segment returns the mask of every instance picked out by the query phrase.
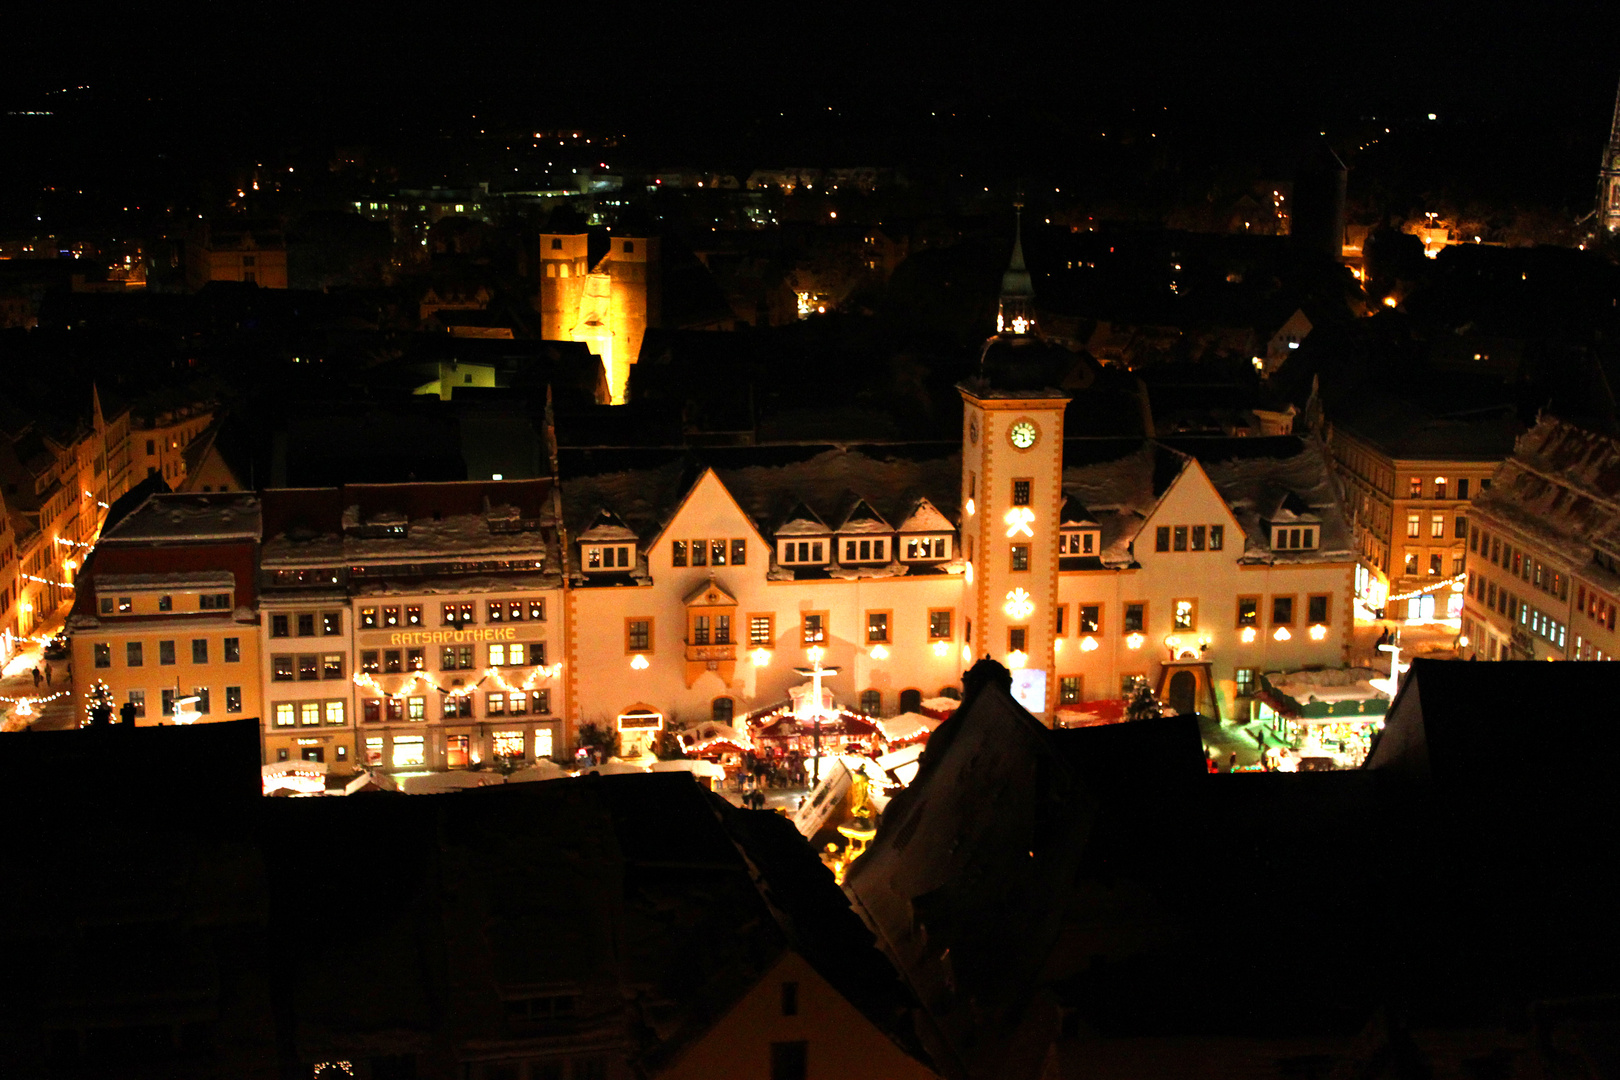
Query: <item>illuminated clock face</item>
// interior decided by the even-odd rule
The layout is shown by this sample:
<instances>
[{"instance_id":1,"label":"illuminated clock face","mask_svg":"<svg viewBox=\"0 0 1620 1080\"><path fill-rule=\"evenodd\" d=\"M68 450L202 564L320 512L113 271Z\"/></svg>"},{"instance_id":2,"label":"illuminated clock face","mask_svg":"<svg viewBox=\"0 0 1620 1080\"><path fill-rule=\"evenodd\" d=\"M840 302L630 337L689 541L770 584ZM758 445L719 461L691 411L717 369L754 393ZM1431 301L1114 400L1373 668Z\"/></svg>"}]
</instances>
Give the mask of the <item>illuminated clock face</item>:
<instances>
[{"instance_id":1,"label":"illuminated clock face","mask_svg":"<svg viewBox=\"0 0 1620 1080\"><path fill-rule=\"evenodd\" d=\"M1009 438L1013 445L1020 449L1027 449L1035 443L1038 434L1037 429L1031 421L1023 420L1013 424L1009 431Z\"/></svg>"},{"instance_id":2,"label":"illuminated clock face","mask_svg":"<svg viewBox=\"0 0 1620 1080\"><path fill-rule=\"evenodd\" d=\"M978 440L979 432L978 425L976 419L971 419L969 425L968 432L969 430L970 443L976 445Z\"/></svg>"}]
</instances>

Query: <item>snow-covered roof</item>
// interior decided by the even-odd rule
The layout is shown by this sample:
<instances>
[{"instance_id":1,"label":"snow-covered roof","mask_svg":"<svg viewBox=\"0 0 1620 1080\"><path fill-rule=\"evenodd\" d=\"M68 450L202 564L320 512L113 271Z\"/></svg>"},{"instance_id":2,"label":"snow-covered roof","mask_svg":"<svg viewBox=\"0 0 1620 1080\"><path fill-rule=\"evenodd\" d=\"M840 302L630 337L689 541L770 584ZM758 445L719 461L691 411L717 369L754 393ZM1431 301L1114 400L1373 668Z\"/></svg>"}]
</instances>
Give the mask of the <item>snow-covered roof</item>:
<instances>
[{"instance_id":1,"label":"snow-covered roof","mask_svg":"<svg viewBox=\"0 0 1620 1080\"><path fill-rule=\"evenodd\" d=\"M621 518L610 510L603 508L598 511L590 526L581 532L578 538L581 542L594 543L637 540L637 534L627 526Z\"/></svg>"},{"instance_id":2,"label":"snow-covered roof","mask_svg":"<svg viewBox=\"0 0 1620 1080\"><path fill-rule=\"evenodd\" d=\"M156 540L187 541L226 540L255 541L260 538L262 526L259 498L248 494L211 495L190 493L167 493L153 495L104 534L100 542L104 544L144 543Z\"/></svg>"},{"instance_id":3,"label":"snow-covered roof","mask_svg":"<svg viewBox=\"0 0 1620 1080\"><path fill-rule=\"evenodd\" d=\"M1063 487L1067 500L1064 514L1085 513L1101 530L1100 557L1103 566L1127 566L1132 560L1131 544L1159 499L1190 462L1196 459L1245 532L1246 543L1240 555L1250 561L1319 562L1351 557L1351 536L1324 454L1316 443L1294 435L1257 438L1213 437L1151 440L1079 439L1066 441ZM1287 503L1321 520L1319 548L1272 553L1262 512Z\"/></svg>"},{"instance_id":4,"label":"snow-covered roof","mask_svg":"<svg viewBox=\"0 0 1620 1080\"><path fill-rule=\"evenodd\" d=\"M830 529L815 511L801 501L789 510L783 522L775 531L776 536L820 536L830 534Z\"/></svg>"},{"instance_id":5,"label":"snow-covered roof","mask_svg":"<svg viewBox=\"0 0 1620 1080\"><path fill-rule=\"evenodd\" d=\"M898 530L902 534L923 533L950 533L955 531L955 527L926 497L918 498L916 505L902 522Z\"/></svg>"},{"instance_id":6,"label":"snow-covered roof","mask_svg":"<svg viewBox=\"0 0 1620 1080\"><path fill-rule=\"evenodd\" d=\"M1620 556L1620 440L1591 432L1548 416L1518 439L1512 456L1498 468L1491 487L1473 501L1477 513L1500 521L1583 572L1598 572L1591 562L1594 547Z\"/></svg>"},{"instance_id":7,"label":"snow-covered roof","mask_svg":"<svg viewBox=\"0 0 1620 1080\"><path fill-rule=\"evenodd\" d=\"M841 534L886 534L894 531L892 526L878 514L864 498L858 498L847 514L837 531Z\"/></svg>"},{"instance_id":8,"label":"snow-covered roof","mask_svg":"<svg viewBox=\"0 0 1620 1080\"><path fill-rule=\"evenodd\" d=\"M95 580L97 589L102 593L110 593L118 591L136 591L159 588L179 589L198 588L232 588L235 584L235 575L228 571L193 571L189 572L120 574L97 574Z\"/></svg>"}]
</instances>

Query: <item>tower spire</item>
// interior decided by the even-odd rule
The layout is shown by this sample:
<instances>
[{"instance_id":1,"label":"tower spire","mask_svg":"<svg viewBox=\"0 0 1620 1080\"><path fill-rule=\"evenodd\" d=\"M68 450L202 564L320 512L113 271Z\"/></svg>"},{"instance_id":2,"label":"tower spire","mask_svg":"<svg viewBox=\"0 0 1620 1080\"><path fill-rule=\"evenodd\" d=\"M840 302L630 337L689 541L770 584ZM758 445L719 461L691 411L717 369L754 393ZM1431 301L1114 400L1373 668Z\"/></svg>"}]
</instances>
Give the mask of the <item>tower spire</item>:
<instances>
[{"instance_id":1,"label":"tower spire","mask_svg":"<svg viewBox=\"0 0 1620 1080\"><path fill-rule=\"evenodd\" d=\"M1024 203L1021 194L1015 202L1015 240L1008 268L1003 275L997 322L997 332L1003 334L1009 333L1020 336L1034 333L1036 328L1033 303L1034 293L1032 279L1025 262L1021 240L1021 216Z\"/></svg>"},{"instance_id":2,"label":"tower spire","mask_svg":"<svg viewBox=\"0 0 1620 1080\"><path fill-rule=\"evenodd\" d=\"M1620 231L1620 90L1617 90L1616 102L1609 139L1605 149L1600 171L1596 216L1599 229L1612 234Z\"/></svg>"}]
</instances>

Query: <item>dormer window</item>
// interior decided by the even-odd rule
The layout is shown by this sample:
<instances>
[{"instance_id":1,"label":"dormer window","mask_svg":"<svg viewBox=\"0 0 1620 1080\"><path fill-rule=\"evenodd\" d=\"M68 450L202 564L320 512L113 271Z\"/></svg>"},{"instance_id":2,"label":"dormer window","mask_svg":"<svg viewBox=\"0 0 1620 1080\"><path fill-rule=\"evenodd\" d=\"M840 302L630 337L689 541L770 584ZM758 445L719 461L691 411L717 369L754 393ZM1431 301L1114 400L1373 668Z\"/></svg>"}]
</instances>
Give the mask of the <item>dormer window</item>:
<instances>
[{"instance_id":1,"label":"dormer window","mask_svg":"<svg viewBox=\"0 0 1620 1080\"><path fill-rule=\"evenodd\" d=\"M826 561L826 542L822 541L787 540L780 542L778 562L788 565L824 565Z\"/></svg>"},{"instance_id":2,"label":"dormer window","mask_svg":"<svg viewBox=\"0 0 1620 1080\"><path fill-rule=\"evenodd\" d=\"M884 562L888 562L888 538L869 539L863 538L858 540L854 539L843 540L843 556L841 561L846 564Z\"/></svg>"},{"instance_id":3,"label":"dormer window","mask_svg":"<svg viewBox=\"0 0 1620 1080\"><path fill-rule=\"evenodd\" d=\"M588 571L609 571L629 568L632 564L633 556L633 545L625 544L602 545L598 544L583 545L583 558L584 568Z\"/></svg>"},{"instance_id":4,"label":"dormer window","mask_svg":"<svg viewBox=\"0 0 1620 1080\"><path fill-rule=\"evenodd\" d=\"M932 537L908 537L903 540L904 560L909 561L920 561L945 560L951 557L951 546L949 537L936 536Z\"/></svg>"},{"instance_id":5,"label":"dormer window","mask_svg":"<svg viewBox=\"0 0 1620 1080\"><path fill-rule=\"evenodd\" d=\"M1289 550L1313 550L1317 548L1317 528L1313 526L1294 527L1279 527L1273 528L1273 549L1278 551Z\"/></svg>"},{"instance_id":6,"label":"dormer window","mask_svg":"<svg viewBox=\"0 0 1620 1080\"><path fill-rule=\"evenodd\" d=\"M1098 530L1091 529L1065 530L1059 535L1059 557L1096 556L1100 549L1100 535Z\"/></svg>"}]
</instances>

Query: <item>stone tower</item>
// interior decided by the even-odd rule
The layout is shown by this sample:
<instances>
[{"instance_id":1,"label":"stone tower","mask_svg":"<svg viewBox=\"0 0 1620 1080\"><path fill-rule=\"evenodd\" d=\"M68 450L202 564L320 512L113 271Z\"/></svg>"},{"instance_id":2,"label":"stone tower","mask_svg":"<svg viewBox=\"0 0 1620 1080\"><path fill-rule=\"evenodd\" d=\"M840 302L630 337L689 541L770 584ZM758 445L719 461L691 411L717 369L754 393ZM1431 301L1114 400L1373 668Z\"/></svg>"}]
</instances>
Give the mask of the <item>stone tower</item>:
<instances>
[{"instance_id":1,"label":"stone tower","mask_svg":"<svg viewBox=\"0 0 1620 1080\"><path fill-rule=\"evenodd\" d=\"M584 233L574 234L542 234L540 238L540 306L542 338L556 341L579 340L572 333L578 321L580 302L588 269L588 236Z\"/></svg>"},{"instance_id":2,"label":"stone tower","mask_svg":"<svg viewBox=\"0 0 1620 1080\"><path fill-rule=\"evenodd\" d=\"M653 237L612 237L609 250L593 269L589 263L588 234L545 234L540 237L540 306L542 337L546 339L584 342L603 362L613 404L625 402L629 367L636 362L647 328L661 325L660 241Z\"/></svg>"},{"instance_id":3,"label":"stone tower","mask_svg":"<svg viewBox=\"0 0 1620 1080\"><path fill-rule=\"evenodd\" d=\"M1054 639L1057 604L1059 515L1062 502L1064 414L1069 396L1059 388L1075 357L1036 335L1031 278L1022 258L1021 241L1016 238L1011 263L1004 277L998 320L1001 330L984 345L980 374L958 385L964 401L962 488L963 554L968 563L964 607L972 659L988 655L1014 670L1015 696L1048 725L1055 715Z\"/></svg>"},{"instance_id":4,"label":"stone tower","mask_svg":"<svg viewBox=\"0 0 1620 1080\"><path fill-rule=\"evenodd\" d=\"M1602 232L1612 235L1620 231L1620 92L1617 92L1616 104L1611 125L1611 130L1601 165L1596 213L1597 227Z\"/></svg>"}]
</instances>

